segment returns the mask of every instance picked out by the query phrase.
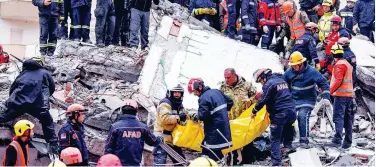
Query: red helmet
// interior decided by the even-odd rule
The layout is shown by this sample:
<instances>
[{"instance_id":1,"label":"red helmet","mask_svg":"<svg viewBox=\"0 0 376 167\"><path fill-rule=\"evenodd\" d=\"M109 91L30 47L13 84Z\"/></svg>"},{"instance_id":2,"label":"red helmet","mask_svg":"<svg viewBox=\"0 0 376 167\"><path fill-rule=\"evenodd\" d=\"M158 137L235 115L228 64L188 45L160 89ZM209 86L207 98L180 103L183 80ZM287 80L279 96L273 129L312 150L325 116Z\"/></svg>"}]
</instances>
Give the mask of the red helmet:
<instances>
[{"instance_id":1,"label":"red helmet","mask_svg":"<svg viewBox=\"0 0 376 167\"><path fill-rule=\"evenodd\" d=\"M313 22L310 22L306 24L305 27L306 30L313 30L318 29L318 25L317 24Z\"/></svg>"},{"instance_id":2,"label":"red helmet","mask_svg":"<svg viewBox=\"0 0 376 167\"><path fill-rule=\"evenodd\" d=\"M64 149L63 149L60 154L60 159L63 163L67 165L78 164L83 162L81 153L77 148L73 147L68 147Z\"/></svg>"},{"instance_id":3,"label":"red helmet","mask_svg":"<svg viewBox=\"0 0 376 167\"><path fill-rule=\"evenodd\" d=\"M100 158L97 163L97 167L114 166L122 166L122 165L119 158L116 155L112 154L106 154L101 157Z\"/></svg>"},{"instance_id":4,"label":"red helmet","mask_svg":"<svg viewBox=\"0 0 376 167\"><path fill-rule=\"evenodd\" d=\"M292 2L288 1L287 1L283 3L281 8L281 12L283 13L287 13L288 12L294 8L294 4Z\"/></svg>"},{"instance_id":5,"label":"red helmet","mask_svg":"<svg viewBox=\"0 0 376 167\"><path fill-rule=\"evenodd\" d=\"M331 22L337 24L341 24L342 20L340 16L336 15L335 15L331 18Z\"/></svg>"},{"instance_id":6,"label":"red helmet","mask_svg":"<svg viewBox=\"0 0 376 167\"><path fill-rule=\"evenodd\" d=\"M204 81L200 78L191 78L188 84L188 92L191 93L195 90L197 90L199 85L203 86L204 85Z\"/></svg>"},{"instance_id":7,"label":"red helmet","mask_svg":"<svg viewBox=\"0 0 376 167\"><path fill-rule=\"evenodd\" d=\"M338 44L344 46L349 46L350 44L350 40L346 37L341 37L340 39L339 37Z\"/></svg>"}]
</instances>

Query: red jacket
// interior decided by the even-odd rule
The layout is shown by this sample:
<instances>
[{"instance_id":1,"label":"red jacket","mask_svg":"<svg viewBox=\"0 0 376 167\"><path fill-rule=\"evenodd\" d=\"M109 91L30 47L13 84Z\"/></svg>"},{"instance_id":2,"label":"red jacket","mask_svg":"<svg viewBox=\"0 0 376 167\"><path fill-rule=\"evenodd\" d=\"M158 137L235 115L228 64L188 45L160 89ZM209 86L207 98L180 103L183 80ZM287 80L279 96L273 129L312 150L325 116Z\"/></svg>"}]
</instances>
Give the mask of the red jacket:
<instances>
[{"instance_id":1,"label":"red jacket","mask_svg":"<svg viewBox=\"0 0 376 167\"><path fill-rule=\"evenodd\" d=\"M270 25L274 26L281 25L280 12L278 1L268 0L264 0L260 2L259 7L258 13L259 15L259 19L260 25L261 27L265 25Z\"/></svg>"},{"instance_id":2,"label":"red jacket","mask_svg":"<svg viewBox=\"0 0 376 167\"><path fill-rule=\"evenodd\" d=\"M347 38L351 39L351 35L345 30L347 29L341 28L338 30L340 31L334 32L329 33L329 34L326 40L327 42L325 46L325 52L327 56L331 55L331 48L334 44L338 42L339 38L343 37L347 37Z\"/></svg>"}]
</instances>

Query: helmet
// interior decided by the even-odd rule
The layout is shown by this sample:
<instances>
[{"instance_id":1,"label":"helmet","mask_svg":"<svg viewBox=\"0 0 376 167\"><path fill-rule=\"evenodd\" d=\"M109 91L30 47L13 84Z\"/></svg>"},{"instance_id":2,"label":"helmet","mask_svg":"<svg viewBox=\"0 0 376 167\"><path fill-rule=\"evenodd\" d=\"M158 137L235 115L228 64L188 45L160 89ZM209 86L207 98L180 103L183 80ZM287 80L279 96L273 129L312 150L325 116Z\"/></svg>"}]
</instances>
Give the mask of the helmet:
<instances>
[{"instance_id":1,"label":"helmet","mask_svg":"<svg viewBox=\"0 0 376 167\"><path fill-rule=\"evenodd\" d=\"M294 8L294 4L292 2L288 1L287 1L283 3L282 6L282 13L286 13L293 9Z\"/></svg>"},{"instance_id":2,"label":"helmet","mask_svg":"<svg viewBox=\"0 0 376 167\"><path fill-rule=\"evenodd\" d=\"M19 121L14 125L14 129L16 136L24 136L25 131L30 130L34 128L34 124L31 122L27 120L21 120Z\"/></svg>"},{"instance_id":3,"label":"helmet","mask_svg":"<svg viewBox=\"0 0 376 167\"><path fill-rule=\"evenodd\" d=\"M51 162L48 166L49 167L66 167L66 165L62 162L59 160L55 160Z\"/></svg>"},{"instance_id":4,"label":"helmet","mask_svg":"<svg viewBox=\"0 0 376 167\"><path fill-rule=\"evenodd\" d=\"M200 78L192 78L189 80L188 87L188 92L191 93L195 90L197 90L199 85L205 86L204 85L204 81Z\"/></svg>"},{"instance_id":5,"label":"helmet","mask_svg":"<svg viewBox=\"0 0 376 167\"><path fill-rule=\"evenodd\" d=\"M299 51L297 51L293 52L290 56L290 59L288 65L292 66L293 65L297 65L302 63L306 61L306 58L304 57L303 56Z\"/></svg>"},{"instance_id":6,"label":"helmet","mask_svg":"<svg viewBox=\"0 0 376 167\"><path fill-rule=\"evenodd\" d=\"M136 100L131 99L128 99L124 100L124 106L128 106L132 107L137 110L138 109L138 105Z\"/></svg>"},{"instance_id":7,"label":"helmet","mask_svg":"<svg viewBox=\"0 0 376 167\"><path fill-rule=\"evenodd\" d=\"M85 108L85 107L79 104L73 104L69 106L66 112L68 115L68 113L77 112L85 112L88 110L86 109Z\"/></svg>"},{"instance_id":8,"label":"helmet","mask_svg":"<svg viewBox=\"0 0 376 167\"><path fill-rule=\"evenodd\" d=\"M350 40L346 37L341 37L340 39L339 37L338 44L340 45L344 47L345 45L347 48L350 44Z\"/></svg>"},{"instance_id":9,"label":"helmet","mask_svg":"<svg viewBox=\"0 0 376 167\"><path fill-rule=\"evenodd\" d=\"M310 22L306 24L305 27L306 30L317 30L318 29L318 25L317 24L313 22Z\"/></svg>"},{"instance_id":10,"label":"helmet","mask_svg":"<svg viewBox=\"0 0 376 167\"><path fill-rule=\"evenodd\" d=\"M266 68L262 68L257 70L253 73L253 76L255 80L258 84L259 80L260 77L264 78L265 76L266 75L272 72L272 70L268 68L264 69Z\"/></svg>"},{"instance_id":11,"label":"helmet","mask_svg":"<svg viewBox=\"0 0 376 167\"><path fill-rule=\"evenodd\" d=\"M342 46L338 44L334 44L336 45L333 45L331 49L331 54L332 52L333 57L337 58L341 58L342 57L344 52Z\"/></svg>"},{"instance_id":12,"label":"helmet","mask_svg":"<svg viewBox=\"0 0 376 167\"><path fill-rule=\"evenodd\" d=\"M82 156L78 148L72 147L68 147L64 149L63 149L60 154L60 160L67 165L77 164L82 163Z\"/></svg>"},{"instance_id":13,"label":"helmet","mask_svg":"<svg viewBox=\"0 0 376 167\"><path fill-rule=\"evenodd\" d=\"M97 163L97 167L112 166L122 166L122 165L119 158L115 155L113 154L106 154L99 158L99 159Z\"/></svg>"},{"instance_id":14,"label":"helmet","mask_svg":"<svg viewBox=\"0 0 376 167\"><path fill-rule=\"evenodd\" d=\"M35 61L42 66L46 65L45 64L45 63L42 57L34 57L30 58L30 59Z\"/></svg>"},{"instance_id":15,"label":"helmet","mask_svg":"<svg viewBox=\"0 0 376 167\"><path fill-rule=\"evenodd\" d=\"M335 24L341 24L341 22L342 20L340 16L336 15L335 15L331 18L331 22Z\"/></svg>"},{"instance_id":16,"label":"helmet","mask_svg":"<svg viewBox=\"0 0 376 167\"><path fill-rule=\"evenodd\" d=\"M182 102L183 101L184 89L180 84L177 84L176 86L169 88L168 89L166 95L171 101L177 105L180 105ZM181 94L182 94L180 98L176 98L173 94L175 92L181 92Z\"/></svg>"},{"instance_id":17,"label":"helmet","mask_svg":"<svg viewBox=\"0 0 376 167\"><path fill-rule=\"evenodd\" d=\"M330 6L328 7L332 6L332 2L328 0L324 0L326 1L323 1L322 6Z\"/></svg>"},{"instance_id":18,"label":"helmet","mask_svg":"<svg viewBox=\"0 0 376 167\"><path fill-rule=\"evenodd\" d=\"M187 167L218 167L218 164L213 160L209 158L205 157L201 157L197 158L190 162L189 166Z\"/></svg>"}]
</instances>

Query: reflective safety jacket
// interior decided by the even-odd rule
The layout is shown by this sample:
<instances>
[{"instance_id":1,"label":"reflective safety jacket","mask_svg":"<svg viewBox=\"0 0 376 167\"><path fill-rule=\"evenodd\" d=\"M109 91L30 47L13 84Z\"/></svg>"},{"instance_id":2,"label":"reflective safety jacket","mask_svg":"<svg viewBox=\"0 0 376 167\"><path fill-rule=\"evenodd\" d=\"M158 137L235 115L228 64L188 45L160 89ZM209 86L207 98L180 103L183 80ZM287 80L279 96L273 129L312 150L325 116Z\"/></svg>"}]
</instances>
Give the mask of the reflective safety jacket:
<instances>
[{"instance_id":1,"label":"reflective safety jacket","mask_svg":"<svg viewBox=\"0 0 376 167\"><path fill-rule=\"evenodd\" d=\"M3 157L2 166L27 166L28 164L28 145L22 144L19 143L22 142L20 138L14 137L12 142L10 143L5 152ZM12 148L8 148L10 147L13 147L16 152L16 155L6 155L11 152L13 152L8 150ZM25 151L27 152L24 152ZM17 157L14 157L15 156Z\"/></svg>"},{"instance_id":2,"label":"reflective safety jacket","mask_svg":"<svg viewBox=\"0 0 376 167\"><path fill-rule=\"evenodd\" d=\"M259 5L259 22L261 27L265 25L269 25L274 26L281 25L280 12L278 1L274 0L262 0Z\"/></svg>"},{"instance_id":3,"label":"reflective safety jacket","mask_svg":"<svg viewBox=\"0 0 376 167\"><path fill-rule=\"evenodd\" d=\"M332 96L349 97L353 97L354 93L352 77L353 68L352 67L345 59L339 59L335 64L333 68L333 72L332 77L330 84L330 92Z\"/></svg>"},{"instance_id":4,"label":"reflective safety jacket","mask_svg":"<svg viewBox=\"0 0 376 167\"><path fill-rule=\"evenodd\" d=\"M351 9L346 6L345 8L339 11L339 15L342 19L342 26L348 31L350 32L348 33L351 33L353 28L354 23L353 10L354 9Z\"/></svg>"},{"instance_id":5,"label":"reflective safety jacket","mask_svg":"<svg viewBox=\"0 0 376 167\"><path fill-rule=\"evenodd\" d=\"M304 13L300 11L296 11L292 18L288 17L286 18L286 22L287 22L290 28L291 35L290 38L291 39L293 40L298 38L302 36L305 32L305 24L308 22L303 21L302 18L306 16L302 16L302 13Z\"/></svg>"},{"instance_id":6,"label":"reflective safety jacket","mask_svg":"<svg viewBox=\"0 0 376 167\"><path fill-rule=\"evenodd\" d=\"M328 13L324 13L324 14L320 19L318 23L318 29L320 30L319 33L319 39L320 41L324 41L327 36L328 36L331 31L331 19L334 15L334 13L332 12L326 12Z\"/></svg>"},{"instance_id":7,"label":"reflective safety jacket","mask_svg":"<svg viewBox=\"0 0 376 167\"><path fill-rule=\"evenodd\" d=\"M331 47L337 43L339 39L339 38L344 37L348 37L346 38L350 39L352 38L350 33L345 29L344 28L340 28L337 32L332 32L328 35L327 39L328 43L325 44L325 52L327 56L331 55Z\"/></svg>"}]
</instances>

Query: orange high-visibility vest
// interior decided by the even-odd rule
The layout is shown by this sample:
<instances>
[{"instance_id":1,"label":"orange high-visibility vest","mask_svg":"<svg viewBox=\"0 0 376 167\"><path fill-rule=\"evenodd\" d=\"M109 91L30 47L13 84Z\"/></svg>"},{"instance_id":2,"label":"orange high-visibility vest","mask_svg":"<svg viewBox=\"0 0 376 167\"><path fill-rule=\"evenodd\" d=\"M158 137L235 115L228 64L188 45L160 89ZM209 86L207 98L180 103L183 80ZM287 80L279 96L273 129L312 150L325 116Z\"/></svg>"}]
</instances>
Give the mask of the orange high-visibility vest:
<instances>
[{"instance_id":1,"label":"orange high-visibility vest","mask_svg":"<svg viewBox=\"0 0 376 167\"><path fill-rule=\"evenodd\" d=\"M10 146L14 147L17 153L16 162L15 166L27 166L28 162L28 156L26 160L25 159L24 153L21 146L20 145L17 141L13 141L9 144L8 148ZM6 154L4 154L3 159L2 165L5 166L6 160ZM26 145L26 152L28 152L28 145Z\"/></svg>"},{"instance_id":2,"label":"orange high-visibility vest","mask_svg":"<svg viewBox=\"0 0 376 167\"><path fill-rule=\"evenodd\" d=\"M334 84L335 80L335 66L338 65L342 64L346 65L347 69L347 70L344 77L342 82L339 88L332 93L331 95L334 96L349 97L353 97L353 81L352 76L353 68L345 59L341 59L343 60L340 60L335 64L333 68L333 72L332 77L330 83L331 87Z\"/></svg>"},{"instance_id":3,"label":"orange high-visibility vest","mask_svg":"<svg viewBox=\"0 0 376 167\"><path fill-rule=\"evenodd\" d=\"M224 12L223 25L222 29L224 30L227 28L228 22L228 11L227 4L226 0L222 0L224 1L220 2L220 5L223 9L225 13Z\"/></svg>"},{"instance_id":4,"label":"orange high-visibility vest","mask_svg":"<svg viewBox=\"0 0 376 167\"><path fill-rule=\"evenodd\" d=\"M287 17L287 20L286 20L290 28L291 34L290 39L296 39L303 35L305 32L305 25L301 20L301 16L300 18L301 12L302 11L296 11L295 14L292 19L289 17Z\"/></svg>"}]
</instances>

